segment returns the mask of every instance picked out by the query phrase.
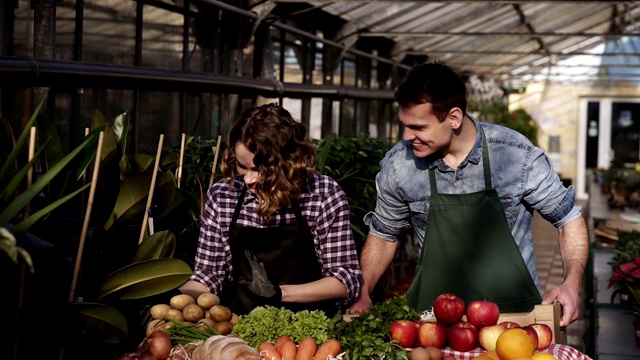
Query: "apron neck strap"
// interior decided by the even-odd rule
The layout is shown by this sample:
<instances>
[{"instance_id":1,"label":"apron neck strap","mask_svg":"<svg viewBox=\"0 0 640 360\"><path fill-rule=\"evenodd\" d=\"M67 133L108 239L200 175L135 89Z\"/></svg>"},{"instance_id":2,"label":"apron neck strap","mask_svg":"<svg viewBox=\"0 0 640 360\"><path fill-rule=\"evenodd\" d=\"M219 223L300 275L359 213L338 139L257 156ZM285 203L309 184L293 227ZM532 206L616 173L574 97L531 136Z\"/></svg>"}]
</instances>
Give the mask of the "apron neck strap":
<instances>
[{"instance_id":1,"label":"apron neck strap","mask_svg":"<svg viewBox=\"0 0 640 360\"><path fill-rule=\"evenodd\" d=\"M485 189L489 190L493 188L492 186L491 175L490 163L488 151L488 147L486 137L484 132L480 124L478 122L478 127L481 133L482 139L482 150L483 166L485 182Z\"/></svg>"},{"instance_id":2,"label":"apron neck strap","mask_svg":"<svg viewBox=\"0 0 640 360\"><path fill-rule=\"evenodd\" d=\"M244 199L247 189L246 183L242 188L241 192L238 198L232 219L231 223L236 223L240 212L244 202Z\"/></svg>"},{"instance_id":3,"label":"apron neck strap","mask_svg":"<svg viewBox=\"0 0 640 360\"><path fill-rule=\"evenodd\" d=\"M485 189L488 190L492 189L491 172L490 167L490 163L488 151L488 147L486 137L482 128L480 124L478 124L478 130L480 131L482 139L482 150L483 168L485 184ZM432 168L429 171L429 179L432 193L438 194L438 192L435 177L435 173Z\"/></svg>"},{"instance_id":4,"label":"apron neck strap","mask_svg":"<svg viewBox=\"0 0 640 360\"><path fill-rule=\"evenodd\" d=\"M236 223L240 212L243 205L247 189L246 183L242 189L237 201L236 205L232 219L231 223ZM301 228L307 224L302 215L301 209L299 205L299 200L292 200L292 207L297 220Z\"/></svg>"}]
</instances>

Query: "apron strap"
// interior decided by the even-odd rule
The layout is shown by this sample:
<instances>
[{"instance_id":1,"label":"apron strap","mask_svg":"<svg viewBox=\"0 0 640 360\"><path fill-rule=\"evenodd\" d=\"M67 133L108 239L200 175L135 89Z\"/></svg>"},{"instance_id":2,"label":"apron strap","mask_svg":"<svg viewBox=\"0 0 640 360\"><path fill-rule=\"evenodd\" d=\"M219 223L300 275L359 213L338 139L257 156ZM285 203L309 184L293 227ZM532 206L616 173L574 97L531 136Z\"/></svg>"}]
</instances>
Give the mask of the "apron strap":
<instances>
[{"instance_id":1,"label":"apron strap","mask_svg":"<svg viewBox=\"0 0 640 360\"><path fill-rule=\"evenodd\" d=\"M483 143L482 146L482 150L483 166L485 182L485 189L488 190L493 189L492 185L491 176L490 163L488 151L488 147L486 137L481 125L477 124L481 133Z\"/></svg>"},{"instance_id":2,"label":"apron strap","mask_svg":"<svg viewBox=\"0 0 640 360\"><path fill-rule=\"evenodd\" d=\"M239 216L239 214L243 205L244 199L247 189L246 183L242 189L237 202L236 205L232 219L231 223L236 223Z\"/></svg>"}]
</instances>

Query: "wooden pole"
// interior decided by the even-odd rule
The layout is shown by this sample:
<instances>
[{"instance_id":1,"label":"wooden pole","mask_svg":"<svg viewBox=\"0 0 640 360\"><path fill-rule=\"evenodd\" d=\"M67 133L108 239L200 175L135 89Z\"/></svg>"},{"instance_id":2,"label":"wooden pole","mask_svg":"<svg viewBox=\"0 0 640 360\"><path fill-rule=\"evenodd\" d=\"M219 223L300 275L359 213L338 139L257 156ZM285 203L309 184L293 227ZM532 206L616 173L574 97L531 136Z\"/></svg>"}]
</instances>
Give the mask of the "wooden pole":
<instances>
[{"instance_id":1,"label":"wooden pole","mask_svg":"<svg viewBox=\"0 0 640 360\"><path fill-rule=\"evenodd\" d=\"M179 163L176 176L177 178L177 187L180 188L181 184L182 172L183 166L184 150L186 138L186 134L182 132L181 145L181 146L179 158Z\"/></svg>"},{"instance_id":2,"label":"wooden pole","mask_svg":"<svg viewBox=\"0 0 640 360\"><path fill-rule=\"evenodd\" d=\"M104 137L104 131L101 131L99 135L98 146L94 162L94 166L88 201L87 202L87 206L78 249L74 270L69 297L70 302L74 300L78 276L81 265L83 250L88 228L92 207L95 191L97 184L99 171L101 160Z\"/></svg>"},{"instance_id":3,"label":"wooden pole","mask_svg":"<svg viewBox=\"0 0 640 360\"><path fill-rule=\"evenodd\" d=\"M85 191L82 192L82 197L80 213L81 215L85 213ZM85 169L82 174L82 183L83 185L86 184L86 169ZM84 130L84 134L85 138L89 135L90 131L90 130L87 126Z\"/></svg>"},{"instance_id":4,"label":"wooden pole","mask_svg":"<svg viewBox=\"0 0 640 360\"><path fill-rule=\"evenodd\" d=\"M35 152L36 135L37 129L35 126L32 126L30 130L30 136L28 152L28 161L31 161L33 159ZM27 182L26 187L28 188L32 185L33 181L33 166L31 166L27 173ZM30 202L26 204L24 219L28 218L30 211Z\"/></svg>"},{"instance_id":5,"label":"wooden pole","mask_svg":"<svg viewBox=\"0 0 640 360\"><path fill-rule=\"evenodd\" d=\"M163 143L164 135L165 134L161 134L160 137L157 151L155 161L154 169L151 182L149 193L145 210L144 215L142 226L139 239L139 244L144 240L147 228L147 225L149 217L149 213L151 208L157 173L161 159L160 160Z\"/></svg>"},{"instance_id":6,"label":"wooden pole","mask_svg":"<svg viewBox=\"0 0 640 360\"><path fill-rule=\"evenodd\" d=\"M24 292L25 276L26 268L25 264L21 263L18 269L18 289L16 301L16 324L15 340L13 343L13 359L16 359L18 353L21 323L21 315L23 304ZM30 134L28 148L28 161L32 160L35 154L35 149L37 129L35 125L30 128ZM33 166L28 169L27 178L26 189L30 188L33 182ZM26 204L24 211L23 221L29 217L30 213L30 202Z\"/></svg>"},{"instance_id":7,"label":"wooden pole","mask_svg":"<svg viewBox=\"0 0 640 360\"><path fill-rule=\"evenodd\" d=\"M216 149L214 155L214 161L213 163L212 170L209 183L209 187L211 187L212 186L214 181L217 164L219 152L221 141L221 135L218 135L217 140Z\"/></svg>"}]
</instances>

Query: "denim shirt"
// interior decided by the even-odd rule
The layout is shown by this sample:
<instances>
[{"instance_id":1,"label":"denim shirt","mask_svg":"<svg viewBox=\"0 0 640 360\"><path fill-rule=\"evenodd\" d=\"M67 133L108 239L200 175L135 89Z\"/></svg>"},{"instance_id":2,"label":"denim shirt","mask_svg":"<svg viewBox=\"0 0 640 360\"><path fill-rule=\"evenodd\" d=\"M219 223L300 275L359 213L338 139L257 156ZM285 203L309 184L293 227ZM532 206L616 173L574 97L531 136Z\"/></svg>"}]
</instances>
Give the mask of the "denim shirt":
<instances>
[{"instance_id":1,"label":"denim shirt","mask_svg":"<svg viewBox=\"0 0 640 360\"><path fill-rule=\"evenodd\" d=\"M542 217L558 228L581 216L581 207L575 203L575 189L564 187L551 162L542 149L535 146L523 135L508 128L490 123L481 123L469 116L477 128L482 125L488 144L492 185L496 190L504 207L506 220L529 271L536 285L540 291L532 235L533 210L537 210ZM428 174L430 169L434 169L439 193L460 194L480 191L485 188L483 170L481 133L477 131L475 145L457 169L450 168L437 153L424 158L415 158L410 142L401 141L392 148L380 162L380 172L376 175L377 201L375 210L365 216L365 223L369 225L371 234L389 241L396 241L408 228L413 227L420 247L423 245L431 194Z\"/></svg>"}]
</instances>

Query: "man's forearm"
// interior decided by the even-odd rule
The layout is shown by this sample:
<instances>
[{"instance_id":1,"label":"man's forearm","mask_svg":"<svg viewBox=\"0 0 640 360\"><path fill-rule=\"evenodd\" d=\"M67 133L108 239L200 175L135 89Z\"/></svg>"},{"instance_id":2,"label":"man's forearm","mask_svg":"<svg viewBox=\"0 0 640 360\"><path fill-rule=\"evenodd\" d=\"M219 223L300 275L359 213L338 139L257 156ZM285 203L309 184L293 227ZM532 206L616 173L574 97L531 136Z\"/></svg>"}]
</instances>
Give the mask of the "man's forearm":
<instances>
[{"instance_id":1,"label":"man's forearm","mask_svg":"<svg viewBox=\"0 0 640 360\"><path fill-rule=\"evenodd\" d=\"M361 255L360 259L363 276L363 282L361 285L361 291L370 294L373 289L379 280L391 263L397 250L398 242L391 242L370 234L369 234L366 239Z\"/></svg>"},{"instance_id":2,"label":"man's forearm","mask_svg":"<svg viewBox=\"0 0 640 360\"><path fill-rule=\"evenodd\" d=\"M580 291L588 257L589 241L585 222L583 218L579 217L566 224L564 227L559 230L559 240L560 248L564 269L565 282L577 287Z\"/></svg>"}]
</instances>

